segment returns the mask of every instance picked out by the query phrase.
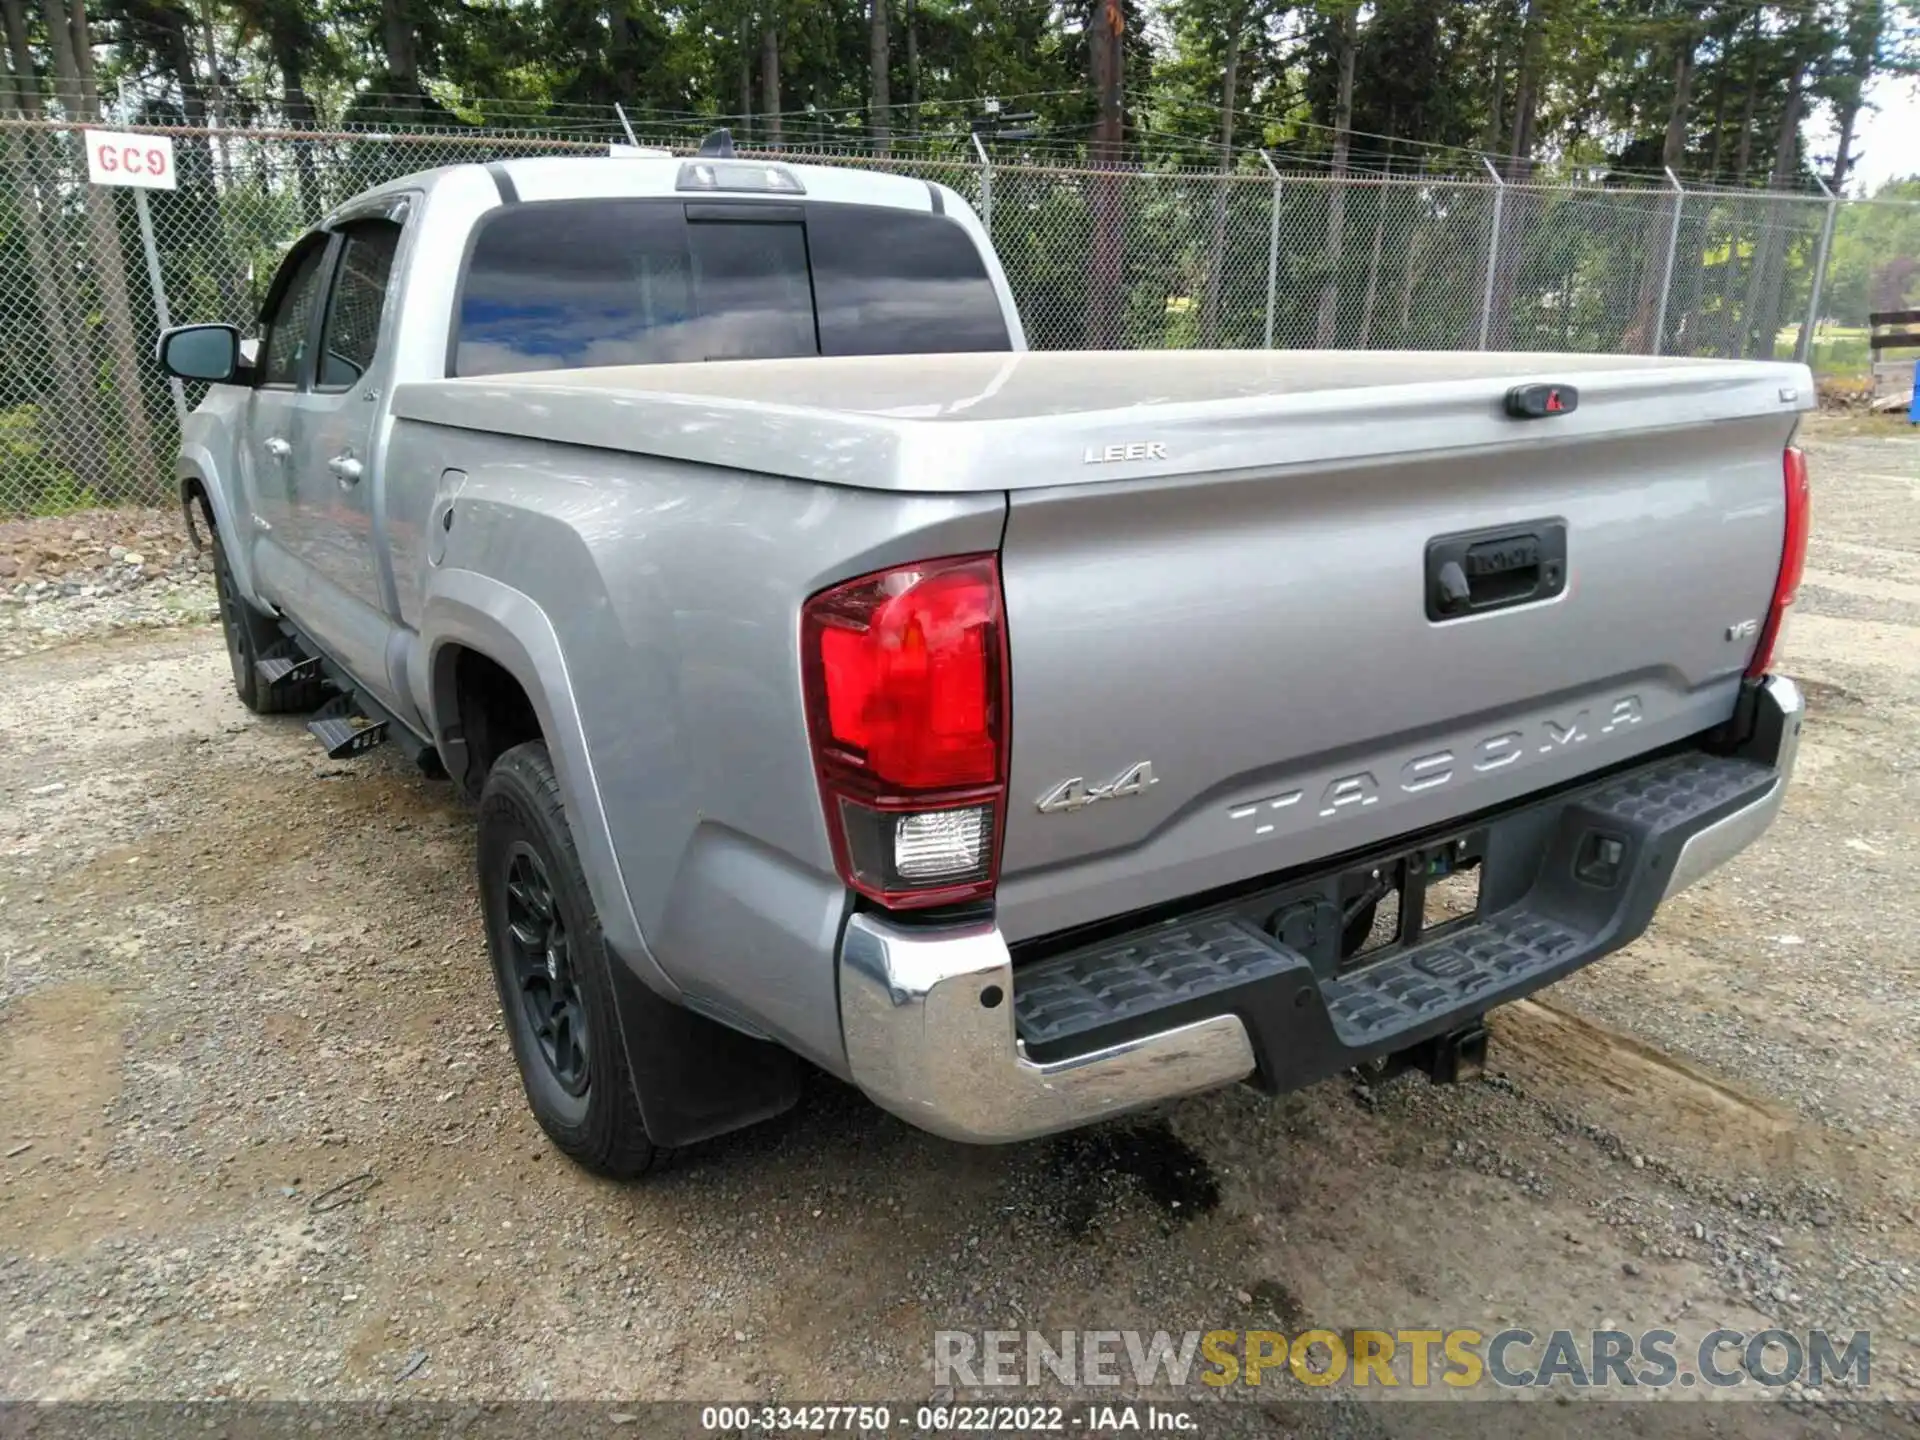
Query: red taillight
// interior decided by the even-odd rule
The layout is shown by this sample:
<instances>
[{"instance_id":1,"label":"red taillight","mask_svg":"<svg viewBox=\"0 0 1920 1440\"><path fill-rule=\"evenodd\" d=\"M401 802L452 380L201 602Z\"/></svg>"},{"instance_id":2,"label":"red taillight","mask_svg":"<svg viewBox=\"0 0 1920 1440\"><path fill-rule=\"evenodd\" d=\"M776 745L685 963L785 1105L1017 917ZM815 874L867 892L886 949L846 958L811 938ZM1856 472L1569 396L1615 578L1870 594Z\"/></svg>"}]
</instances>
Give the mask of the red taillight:
<instances>
[{"instance_id":1,"label":"red taillight","mask_svg":"<svg viewBox=\"0 0 1920 1440\"><path fill-rule=\"evenodd\" d=\"M1785 516L1782 556L1772 600L1746 675L1757 678L1770 670L1788 606L1794 604L1804 571L1810 524L1810 479L1804 450L1789 445L1784 452Z\"/></svg>"},{"instance_id":2,"label":"red taillight","mask_svg":"<svg viewBox=\"0 0 1920 1440\"><path fill-rule=\"evenodd\" d=\"M829 831L839 869L849 885L887 906L906 909L990 895L995 885L1006 774L1007 726L1007 654L997 557L983 554L935 560L866 575L814 595L802 609L803 672L809 723Z\"/></svg>"}]
</instances>

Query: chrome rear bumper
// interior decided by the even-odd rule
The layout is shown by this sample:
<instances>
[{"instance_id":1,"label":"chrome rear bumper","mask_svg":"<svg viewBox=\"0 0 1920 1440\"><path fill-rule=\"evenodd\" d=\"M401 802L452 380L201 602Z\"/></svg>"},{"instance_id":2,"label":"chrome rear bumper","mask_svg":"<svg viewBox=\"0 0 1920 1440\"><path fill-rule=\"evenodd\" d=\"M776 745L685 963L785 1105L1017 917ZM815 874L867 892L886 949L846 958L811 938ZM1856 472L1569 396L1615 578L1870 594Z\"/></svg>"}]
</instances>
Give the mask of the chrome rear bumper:
<instances>
[{"instance_id":1,"label":"chrome rear bumper","mask_svg":"<svg viewBox=\"0 0 1920 1440\"><path fill-rule=\"evenodd\" d=\"M1015 1031L1012 966L1006 943L992 925L965 931L916 932L863 913L850 919L842 945L840 971L842 1017L851 1073L863 1090L880 1105L930 1132L965 1142L1009 1142L1068 1129L1166 1099L1217 1088L1250 1075L1256 1064L1244 1026L1236 1016L1221 1015L1055 1063L1028 1060Z\"/></svg>"},{"instance_id":2,"label":"chrome rear bumper","mask_svg":"<svg viewBox=\"0 0 1920 1440\"><path fill-rule=\"evenodd\" d=\"M1771 825L1781 806L1795 766L1805 708L1803 693L1794 681L1784 676L1769 676L1761 685L1756 718L1758 745L1753 758L1771 764L1778 774L1770 790L1754 803L1691 836L1683 846L1663 894L1663 902L1727 862L1752 843Z\"/></svg>"},{"instance_id":3,"label":"chrome rear bumper","mask_svg":"<svg viewBox=\"0 0 1920 1440\"><path fill-rule=\"evenodd\" d=\"M1212 1014L1054 1060L1033 1060L1016 1030L1013 968L1007 944L991 923L963 929L921 929L864 912L849 919L839 950L839 989L843 1032L851 1077L877 1103L921 1128L955 1140L980 1143L1016 1141L1072 1128L1247 1078L1258 1068L1270 1089L1309 1081L1403 1042L1411 1035L1356 1036L1345 1016L1329 1014L1326 993L1308 972L1294 971L1260 982L1285 994L1284 1003L1265 1006L1243 993L1229 1013ZM1644 872L1642 914L1729 859L1761 834L1776 815L1794 765L1804 704L1797 685L1773 676L1756 695L1754 736L1741 758L1775 769L1775 779L1750 802L1703 825L1686 839L1664 878L1654 868ZM1536 988L1632 939L1637 929L1596 934L1591 951L1520 974L1434 1001L1422 1035ZM1258 1057L1245 1014L1262 1024Z\"/></svg>"}]
</instances>

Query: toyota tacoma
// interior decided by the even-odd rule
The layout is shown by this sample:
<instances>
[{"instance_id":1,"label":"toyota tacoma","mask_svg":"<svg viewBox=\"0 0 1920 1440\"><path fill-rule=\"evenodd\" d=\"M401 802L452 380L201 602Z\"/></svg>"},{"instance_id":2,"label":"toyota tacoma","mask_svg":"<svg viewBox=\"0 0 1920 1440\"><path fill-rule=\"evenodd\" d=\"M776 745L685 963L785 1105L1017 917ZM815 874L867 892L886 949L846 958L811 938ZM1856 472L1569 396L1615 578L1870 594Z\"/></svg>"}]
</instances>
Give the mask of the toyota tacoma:
<instances>
[{"instance_id":1,"label":"toyota tacoma","mask_svg":"<svg viewBox=\"0 0 1920 1440\"><path fill-rule=\"evenodd\" d=\"M1756 840L1782 804L1802 723L1801 691L1772 667L1807 545L1808 473L1793 438L1813 387L1800 365L1551 353L1031 352L988 235L953 190L901 176L742 158L720 143L691 158L535 159L458 166L392 181L343 205L287 253L251 336L225 325L180 326L159 343L170 373L208 386L184 430L177 475L189 523L211 546L236 691L254 711L303 712L331 755L392 742L477 804L479 895L505 1024L533 1112L560 1149L601 1173L637 1175L663 1151L771 1116L793 1104L805 1061L916 1125L963 1142L1018 1141L1241 1080L1278 1092L1354 1068L1412 1064L1449 1079L1481 1063L1485 1014L1633 941L1663 901Z\"/></svg>"}]
</instances>

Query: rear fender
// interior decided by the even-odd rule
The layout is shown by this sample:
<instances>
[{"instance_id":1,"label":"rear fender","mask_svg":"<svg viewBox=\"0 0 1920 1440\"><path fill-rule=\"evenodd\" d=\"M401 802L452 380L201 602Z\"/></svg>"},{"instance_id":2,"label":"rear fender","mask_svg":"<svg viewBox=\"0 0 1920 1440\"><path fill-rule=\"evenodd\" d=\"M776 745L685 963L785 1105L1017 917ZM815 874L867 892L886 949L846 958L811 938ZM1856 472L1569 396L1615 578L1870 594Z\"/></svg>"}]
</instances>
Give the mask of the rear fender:
<instances>
[{"instance_id":1,"label":"rear fender","mask_svg":"<svg viewBox=\"0 0 1920 1440\"><path fill-rule=\"evenodd\" d=\"M607 820L567 666L554 627L545 612L525 593L470 570L436 570L422 608L420 653L427 657L423 675L417 666L409 677L415 700L429 720L434 740L451 773L461 773L465 740L451 730L454 714L454 647L464 646L488 657L511 674L532 702L559 778L570 827L606 940L653 990L676 1001L680 993L653 958L633 910Z\"/></svg>"},{"instance_id":2,"label":"rear fender","mask_svg":"<svg viewBox=\"0 0 1920 1440\"><path fill-rule=\"evenodd\" d=\"M563 653L548 616L529 596L497 581L463 569L436 572L422 614L427 693L416 695L450 769L459 773L463 740L448 733L454 715L456 649L463 646L486 656L512 674L533 705L556 770L570 828L612 961L616 1015L644 1124L655 1143L669 1146L687 1145L774 1116L790 1108L798 1096L799 1068L794 1056L775 1043L740 1032L685 1008L680 993L652 957L632 908L607 823Z\"/></svg>"}]
</instances>

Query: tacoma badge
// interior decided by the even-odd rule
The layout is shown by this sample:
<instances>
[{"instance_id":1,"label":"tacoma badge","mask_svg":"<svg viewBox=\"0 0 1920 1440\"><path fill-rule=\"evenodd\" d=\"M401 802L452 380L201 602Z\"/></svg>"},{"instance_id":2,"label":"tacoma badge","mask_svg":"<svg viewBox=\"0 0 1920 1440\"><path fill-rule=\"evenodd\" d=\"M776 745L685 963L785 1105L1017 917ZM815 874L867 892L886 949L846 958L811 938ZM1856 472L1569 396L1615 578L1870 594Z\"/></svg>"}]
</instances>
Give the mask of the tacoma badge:
<instances>
[{"instance_id":1,"label":"tacoma badge","mask_svg":"<svg viewBox=\"0 0 1920 1440\"><path fill-rule=\"evenodd\" d=\"M1107 783L1090 785L1083 777L1076 777L1059 783L1039 798L1037 808L1043 814L1077 811L1098 801L1138 795L1157 782L1150 762L1143 761L1135 764Z\"/></svg>"}]
</instances>

